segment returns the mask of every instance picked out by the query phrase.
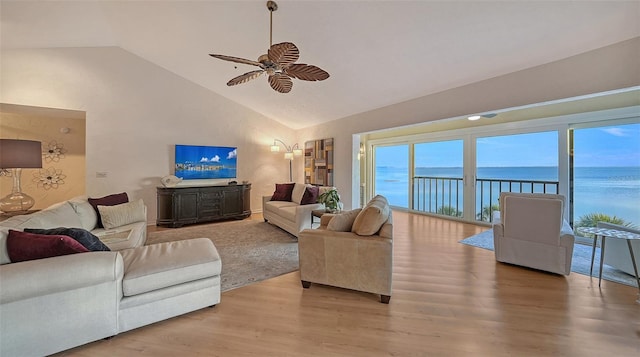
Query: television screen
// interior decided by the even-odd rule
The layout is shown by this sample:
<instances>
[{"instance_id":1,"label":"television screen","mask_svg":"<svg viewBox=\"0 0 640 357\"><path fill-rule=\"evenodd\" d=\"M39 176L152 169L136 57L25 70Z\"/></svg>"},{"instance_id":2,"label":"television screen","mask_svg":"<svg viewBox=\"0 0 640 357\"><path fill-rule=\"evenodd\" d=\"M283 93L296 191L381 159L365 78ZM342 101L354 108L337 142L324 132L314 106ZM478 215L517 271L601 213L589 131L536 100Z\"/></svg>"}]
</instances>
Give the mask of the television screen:
<instances>
[{"instance_id":1,"label":"television screen","mask_svg":"<svg viewBox=\"0 0 640 357\"><path fill-rule=\"evenodd\" d=\"M236 178L236 172L237 160L236 155L237 151L237 147L205 146L183 145L175 145L175 176L179 177L185 180L204 179L225 179Z\"/></svg>"}]
</instances>

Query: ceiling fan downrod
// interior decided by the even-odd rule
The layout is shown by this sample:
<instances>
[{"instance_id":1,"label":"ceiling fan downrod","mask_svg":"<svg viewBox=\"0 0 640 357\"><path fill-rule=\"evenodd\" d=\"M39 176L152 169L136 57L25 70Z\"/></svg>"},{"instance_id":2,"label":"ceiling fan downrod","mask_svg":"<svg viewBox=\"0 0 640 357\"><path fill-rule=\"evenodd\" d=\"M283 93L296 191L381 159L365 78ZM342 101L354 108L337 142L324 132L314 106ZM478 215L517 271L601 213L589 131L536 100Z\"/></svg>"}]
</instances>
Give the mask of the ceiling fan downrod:
<instances>
[{"instance_id":1,"label":"ceiling fan downrod","mask_svg":"<svg viewBox=\"0 0 640 357\"><path fill-rule=\"evenodd\" d=\"M277 2L269 0L271 1L267 1L267 3L266 5L268 9L270 12L270 34L269 47L273 46L272 45L272 24L273 12L277 10L278 8Z\"/></svg>"}]
</instances>

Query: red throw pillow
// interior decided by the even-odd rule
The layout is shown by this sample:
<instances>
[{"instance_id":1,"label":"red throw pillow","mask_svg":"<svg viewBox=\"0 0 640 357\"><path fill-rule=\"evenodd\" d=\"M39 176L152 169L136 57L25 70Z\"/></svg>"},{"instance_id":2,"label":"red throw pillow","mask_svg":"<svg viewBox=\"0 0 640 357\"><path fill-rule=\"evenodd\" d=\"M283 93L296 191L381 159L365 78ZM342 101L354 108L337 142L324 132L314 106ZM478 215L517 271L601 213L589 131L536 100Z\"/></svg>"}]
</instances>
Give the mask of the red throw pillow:
<instances>
[{"instance_id":1,"label":"red throw pillow","mask_svg":"<svg viewBox=\"0 0 640 357\"><path fill-rule=\"evenodd\" d=\"M305 192L303 196L301 201L301 205L305 205L317 203L317 201L319 194L319 187L315 186L310 186L312 187L306 187Z\"/></svg>"},{"instance_id":2,"label":"red throw pillow","mask_svg":"<svg viewBox=\"0 0 640 357\"><path fill-rule=\"evenodd\" d=\"M97 215L97 228L104 228L101 218L100 213L97 207L98 205L107 206L112 206L130 202L129 201L128 196L126 192L114 194L99 198L88 198L88 201L94 209Z\"/></svg>"},{"instance_id":3,"label":"red throw pillow","mask_svg":"<svg viewBox=\"0 0 640 357\"><path fill-rule=\"evenodd\" d=\"M61 235L44 235L12 230L9 230L8 236L6 241L7 251L11 262L18 262L52 257L77 253L88 252L89 250L73 239L67 236Z\"/></svg>"},{"instance_id":4,"label":"red throw pillow","mask_svg":"<svg viewBox=\"0 0 640 357\"><path fill-rule=\"evenodd\" d=\"M295 183L287 183L283 184L276 184L276 188L274 193L271 198L271 201L291 201L293 189L295 185Z\"/></svg>"}]
</instances>

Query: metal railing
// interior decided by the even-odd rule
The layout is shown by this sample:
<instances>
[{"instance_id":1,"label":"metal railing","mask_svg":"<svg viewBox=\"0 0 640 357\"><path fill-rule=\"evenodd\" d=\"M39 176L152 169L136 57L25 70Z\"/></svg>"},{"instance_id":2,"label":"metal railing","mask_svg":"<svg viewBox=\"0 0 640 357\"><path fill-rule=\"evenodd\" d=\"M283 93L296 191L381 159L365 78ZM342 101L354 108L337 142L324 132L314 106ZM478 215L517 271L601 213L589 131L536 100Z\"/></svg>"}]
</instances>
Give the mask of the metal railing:
<instances>
[{"instance_id":1,"label":"metal railing","mask_svg":"<svg viewBox=\"0 0 640 357\"><path fill-rule=\"evenodd\" d=\"M476 220L492 222L493 211L499 210L499 204L498 199L501 192L534 193L550 193L557 194L559 187L559 181L527 180L494 179L476 179L476 207L480 207L476 209ZM484 203L488 198L488 204Z\"/></svg>"},{"instance_id":2,"label":"metal railing","mask_svg":"<svg viewBox=\"0 0 640 357\"><path fill-rule=\"evenodd\" d=\"M441 177L414 176L412 182L413 192L412 210L462 217L463 178Z\"/></svg>"},{"instance_id":3,"label":"metal railing","mask_svg":"<svg viewBox=\"0 0 640 357\"><path fill-rule=\"evenodd\" d=\"M462 178L448 177L414 176L412 180L412 210L458 217L463 216L463 199L464 183ZM476 209L475 216L477 221L492 221L493 212L499 209L499 198L500 192L542 193L550 193L557 194L559 189L559 181L499 179L476 179Z\"/></svg>"}]
</instances>

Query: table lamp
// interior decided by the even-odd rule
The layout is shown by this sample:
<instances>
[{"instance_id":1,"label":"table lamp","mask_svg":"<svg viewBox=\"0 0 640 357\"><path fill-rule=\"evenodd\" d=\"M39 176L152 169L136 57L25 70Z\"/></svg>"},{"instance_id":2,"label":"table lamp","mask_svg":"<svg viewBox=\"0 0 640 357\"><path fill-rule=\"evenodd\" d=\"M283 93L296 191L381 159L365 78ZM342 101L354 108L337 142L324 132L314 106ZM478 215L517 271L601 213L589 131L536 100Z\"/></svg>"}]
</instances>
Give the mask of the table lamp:
<instances>
[{"instance_id":1,"label":"table lamp","mask_svg":"<svg viewBox=\"0 0 640 357\"><path fill-rule=\"evenodd\" d=\"M0 211L8 213L15 213L26 212L35 204L35 200L28 195L22 192L20 180L21 176L21 170L24 168L42 168L42 153L41 142L29 140L9 139L0 139L0 169L4 173L11 172L13 179L13 185L12 192L8 195L0 200Z\"/></svg>"}]
</instances>

